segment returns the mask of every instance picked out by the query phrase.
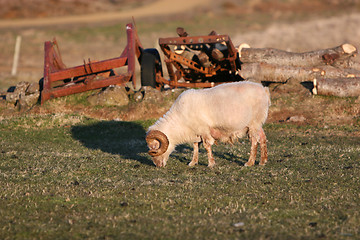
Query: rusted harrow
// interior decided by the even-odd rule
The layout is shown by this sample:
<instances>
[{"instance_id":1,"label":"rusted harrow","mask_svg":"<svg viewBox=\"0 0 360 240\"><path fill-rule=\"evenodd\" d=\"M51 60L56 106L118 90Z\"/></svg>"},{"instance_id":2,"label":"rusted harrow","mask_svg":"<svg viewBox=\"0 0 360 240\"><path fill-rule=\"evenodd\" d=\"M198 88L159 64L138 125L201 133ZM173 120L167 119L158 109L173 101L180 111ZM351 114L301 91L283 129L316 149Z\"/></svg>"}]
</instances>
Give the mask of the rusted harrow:
<instances>
[{"instance_id":1,"label":"rusted harrow","mask_svg":"<svg viewBox=\"0 0 360 240\"><path fill-rule=\"evenodd\" d=\"M212 87L223 82L240 81L241 77L237 74L240 67L240 62L237 51L228 35L217 35L214 31L206 36L189 36L182 27L177 29L179 37L169 38L159 38L159 44L164 54L166 66L169 74L170 80L164 79L158 71L156 81L158 85L168 84L172 87ZM182 77L184 81L179 81Z\"/></svg>"},{"instance_id":2,"label":"rusted harrow","mask_svg":"<svg viewBox=\"0 0 360 240\"><path fill-rule=\"evenodd\" d=\"M88 61L86 64L85 60L83 65L67 68L62 61L58 46L56 40L45 42L45 52L44 69L43 88L41 94L41 103L43 103L47 100L54 98L105 87L112 85L120 85L131 81L135 89L136 87L135 64L136 58L140 59L143 49L133 24L130 23L126 25L127 37L127 45L119 57L101 61ZM114 68L127 67L127 72L123 74L118 74L113 71Z\"/></svg>"}]
</instances>

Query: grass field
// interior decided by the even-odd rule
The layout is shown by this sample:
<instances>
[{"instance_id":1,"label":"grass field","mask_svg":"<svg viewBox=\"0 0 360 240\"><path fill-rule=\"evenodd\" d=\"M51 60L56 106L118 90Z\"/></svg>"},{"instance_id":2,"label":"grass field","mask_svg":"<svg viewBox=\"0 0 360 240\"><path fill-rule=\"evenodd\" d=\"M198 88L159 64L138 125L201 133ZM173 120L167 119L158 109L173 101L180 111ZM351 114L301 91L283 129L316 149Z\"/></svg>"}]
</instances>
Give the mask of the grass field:
<instances>
[{"instance_id":1,"label":"grass field","mask_svg":"<svg viewBox=\"0 0 360 240\"><path fill-rule=\"evenodd\" d=\"M146 152L147 148L144 139L146 129L153 121L124 122L120 121L100 121L77 115L53 114L1 119L0 124L0 239L222 239L360 239L360 233L360 176L360 137L353 133L360 130L358 126L319 128L312 126L298 126L285 123L272 123L264 126L268 136L269 160L267 166L242 167L247 160L250 146L247 139L242 139L234 145L219 145L214 147L216 168L208 169L205 149L201 149L200 164L193 168L186 166L191 158L191 148L187 145L179 146L172 155L166 168L158 169L152 163Z\"/></svg>"}]
</instances>

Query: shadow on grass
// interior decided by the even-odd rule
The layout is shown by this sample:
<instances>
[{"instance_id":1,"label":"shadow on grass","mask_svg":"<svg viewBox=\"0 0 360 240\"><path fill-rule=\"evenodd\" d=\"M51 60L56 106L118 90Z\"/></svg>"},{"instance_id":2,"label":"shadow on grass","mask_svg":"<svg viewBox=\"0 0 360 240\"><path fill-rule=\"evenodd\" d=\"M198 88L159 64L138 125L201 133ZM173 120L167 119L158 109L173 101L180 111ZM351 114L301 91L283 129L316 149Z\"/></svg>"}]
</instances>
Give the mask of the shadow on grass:
<instances>
[{"instance_id":1,"label":"shadow on grass","mask_svg":"<svg viewBox=\"0 0 360 240\"><path fill-rule=\"evenodd\" d=\"M78 140L86 147L90 149L98 149L105 152L119 155L124 158L135 160L143 164L153 165L152 161L140 154L147 152L147 146L145 140L146 133L143 127L139 124L133 122L111 121L103 121L90 124L73 126L71 130L73 138Z\"/></svg>"},{"instance_id":2,"label":"shadow on grass","mask_svg":"<svg viewBox=\"0 0 360 240\"><path fill-rule=\"evenodd\" d=\"M228 145L222 143L218 145L213 145L212 150L215 162L218 160L223 159L229 162L232 162L238 164L242 166L249 160L239 153L240 154L234 154L234 152L229 149ZM174 156L181 162L188 164L191 160L193 152L193 147L187 144L181 144L176 147L176 152L172 154L174 158ZM199 165L206 165L208 164L208 160L207 153L202 144L202 142L199 146L199 158L203 158L207 160L204 162L199 162ZM232 149L233 148L245 147L245 146L237 144L233 144L235 145L230 145ZM258 153L259 157L260 153Z\"/></svg>"}]
</instances>

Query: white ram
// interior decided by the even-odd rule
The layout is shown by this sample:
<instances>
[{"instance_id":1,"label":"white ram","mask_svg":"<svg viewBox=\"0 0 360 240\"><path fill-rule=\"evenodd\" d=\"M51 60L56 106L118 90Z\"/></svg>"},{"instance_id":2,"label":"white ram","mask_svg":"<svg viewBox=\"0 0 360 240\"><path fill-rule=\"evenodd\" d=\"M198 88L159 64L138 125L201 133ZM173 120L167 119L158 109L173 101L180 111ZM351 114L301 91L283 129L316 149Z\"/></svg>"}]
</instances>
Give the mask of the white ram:
<instances>
[{"instance_id":1,"label":"white ram","mask_svg":"<svg viewBox=\"0 0 360 240\"><path fill-rule=\"evenodd\" d=\"M188 165L193 166L198 163L198 154L199 144L201 141L207 151L208 159L208 166L213 167L215 163L212 153L211 148L215 141L228 142L233 142L238 138L248 134L251 144L250 158L245 165L250 166L254 165L256 157L257 149L259 142L261 149L261 156L260 165L264 165L267 161L267 152L266 137L262 127L267 117L270 104L270 96L268 88L263 87L261 84L246 81L240 82L222 84L212 88L196 90L187 90L180 95L166 114L153 125L149 127L146 138L150 154L155 165L159 167L165 166L170 155L178 144L189 143L193 143L194 148L192 160Z\"/></svg>"}]
</instances>

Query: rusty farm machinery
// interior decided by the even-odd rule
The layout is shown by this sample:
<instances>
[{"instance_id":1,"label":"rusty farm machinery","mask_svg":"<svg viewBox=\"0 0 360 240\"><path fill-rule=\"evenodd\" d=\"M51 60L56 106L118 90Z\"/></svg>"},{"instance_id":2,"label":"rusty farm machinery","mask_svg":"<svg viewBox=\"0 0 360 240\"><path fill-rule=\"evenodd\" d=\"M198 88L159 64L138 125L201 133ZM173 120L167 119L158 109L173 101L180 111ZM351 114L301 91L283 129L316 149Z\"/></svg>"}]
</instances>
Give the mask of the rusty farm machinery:
<instances>
[{"instance_id":1,"label":"rusty farm machinery","mask_svg":"<svg viewBox=\"0 0 360 240\"><path fill-rule=\"evenodd\" d=\"M112 85L124 85L131 82L135 90L140 86L149 86L160 89L166 85L172 88L182 87L187 88L212 87L223 82L236 81L241 81L242 79L237 73L240 67L240 62L237 51L228 35L219 35L213 32L205 36L189 36L183 28L177 28L178 37L162 38L159 39L159 45L165 58L164 63L167 69L169 79L164 78L162 63L159 51L154 48L144 49L140 41L134 24L130 23L126 25L127 37L127 45L119 57L100 61L84 61L83 65L67 68L62 60L58 45L56 40L45 42L44 76L42 85L41 102L43 103L49 99L73 94L106 87ZM135 64L137 59L141 69L141 83L136 82ZM127 68L126 72L120 74L113 71L116 68Z\"/></svg>"}]
</instances>

